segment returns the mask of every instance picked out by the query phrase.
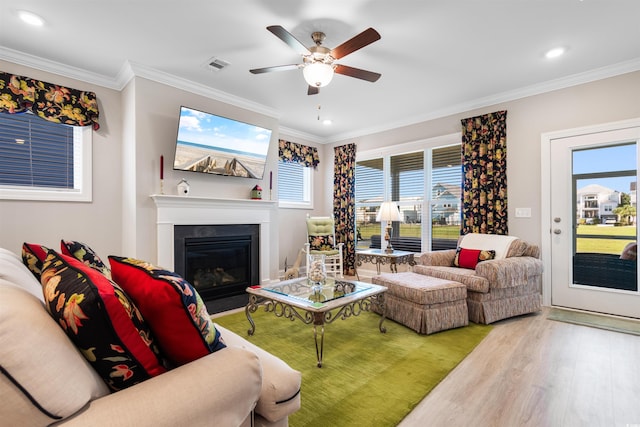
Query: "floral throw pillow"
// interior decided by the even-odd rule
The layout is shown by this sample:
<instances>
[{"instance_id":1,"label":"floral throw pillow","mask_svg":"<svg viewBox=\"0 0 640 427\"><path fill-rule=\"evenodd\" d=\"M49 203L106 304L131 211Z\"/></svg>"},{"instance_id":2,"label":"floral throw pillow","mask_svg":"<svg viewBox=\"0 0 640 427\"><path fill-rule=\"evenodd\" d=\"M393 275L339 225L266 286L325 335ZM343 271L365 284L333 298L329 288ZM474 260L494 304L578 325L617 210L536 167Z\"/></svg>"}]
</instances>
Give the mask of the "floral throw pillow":
<instances>
[{"instance_id":1,"label":"floral throw pillow","mask_svg":"<svg viewBox=\"0 0 640 427\"><path fill-rule=\"evenodd\" d=\"M484 250L461 248L457 248L455 257L453 262L453 266L470 269L474 269L479 262L494 259L495 257L495 250Z\"/></svg>"},{"instance_id":2,"label":"floral throw pillow","mask_svg":"<svg viewBox=\"0 0 640 427\"><path fill-rule=\"evenodd\" d=\"M200 296L190 283L175 273L137 259L113 256L109 256L113 278L133 299L154 332L163 353L174 365L182 365L225 347L219 332L215 327Z\"/></svg>"},{"instance_id":3,"label":"floral throw pillow","mask_svg":"<svg viewBox=\"0 0 640 427\"><path fill-rule=\"evenodd\" d=\"M309 236L309 243L311 251L329 251L334 250L334 240L332 235L328 235L324 236Z\"/></svg>"},{"instance_id":4,"label":"floral throw pillow","mask_svg":"<svg viewBox=\"0 0 640 427\"><path fill-rule=\"evenodd\" d=\"M118 391L165 372L163 361L151 332L137 308L122 289L96 270L71 257L50 250L43 265L42 282L46 308L76 346L113 391Z\"/></svg>"},{"instance_id":5,"label":"floral throw pillow","mask_svg":"<svg viewBox=\"0 0 640 427\"><path fill-rule=\"evenodd\" d=\"M61 240L60 246L62 254L74 257L90 267L91 267L99 271L108 278L111 278L111 272L109 268L96 253L96 252L87 245L83 243L71 240Z\"/></svg>"},{"instance_id":6,"label":"floral throw pillow","mask_svg":"<svg viewBox=\"0 0 640 427\"><path fill-rule=\"evenodd\" d=\"M22 248L22 259L24 264L39 282L41 279L43 265L47 255L49 248L38 244L33 244L24 242Z\"/></svg>"}]
</instances>

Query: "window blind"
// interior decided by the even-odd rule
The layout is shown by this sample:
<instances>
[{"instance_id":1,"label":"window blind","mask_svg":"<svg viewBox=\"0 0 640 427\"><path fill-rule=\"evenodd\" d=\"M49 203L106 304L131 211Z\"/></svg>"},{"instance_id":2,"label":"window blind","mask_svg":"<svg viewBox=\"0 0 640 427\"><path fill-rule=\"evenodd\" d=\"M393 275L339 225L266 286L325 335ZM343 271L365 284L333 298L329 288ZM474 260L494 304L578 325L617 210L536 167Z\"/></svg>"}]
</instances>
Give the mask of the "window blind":
<instances>
[{"instance_id":1,"label":"window blind","mask_svg":"<svg viewBox=\"0 0 640 427\"><path fill-rule=\"evenodd\" d=\"M297 202L306 202L305 197L305 185L304 172L305 166L299 163L284 162L280 161L278 163L278 197L280 201Z\"/></svg>"},{"instance_id":2,"label":"window blind","mask_svg":"<svg viewBox=\"0 0 640 427\"><path fill-rule=\"evenodd\" d=\"M383 162L382 158L375 159L356 162L356 187L355 191L356 199L356 203L369 203L373 202L382 203L384 196L384 185Z\"/></svg>"},{"instance_id":3,"label":"window blind","mask_svg":"<svg viewBox=\"0 0 640 427\"><path fill-rule=\"evenodd\" d=\"M399 202L406 201L420 201L424 199L424 152L419 152L409 153L390 157L390 173L389 177L390 181L391 196L391 200Z\"/></svg>"},{"instance_id":4,"label":"window blind","mask_svg":"<svg viewBox=\"0 0 640 427\"><path fill-rule=\"evenodd\" d=\"M444 189L459 199L461 195L462 179L462 172L461 149L459 145L440 148L436 148L432 152L432 199L436 199Z\"/></svg>"},{"instance_id":5,"label":"window blind","mask_svg":"<svg viewBox=\"0 0 640 427\"><path fill-rule=\"evenodd\" d=\"M50 122L39 118L29 113L21 114L0 114L0 185L13 186L37 187L74 189L74 131L73 127Z\"/></svg>"}]
</instances>

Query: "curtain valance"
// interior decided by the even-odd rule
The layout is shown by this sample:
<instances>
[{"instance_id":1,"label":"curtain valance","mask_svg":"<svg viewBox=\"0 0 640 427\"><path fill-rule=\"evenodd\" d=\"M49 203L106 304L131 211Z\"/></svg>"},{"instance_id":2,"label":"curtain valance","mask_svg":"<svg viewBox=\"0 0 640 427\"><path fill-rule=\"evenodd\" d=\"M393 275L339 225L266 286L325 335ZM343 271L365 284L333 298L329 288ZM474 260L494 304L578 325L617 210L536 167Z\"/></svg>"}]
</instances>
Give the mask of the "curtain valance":
<instances>
[{"instance_id":1,"label":"curtain valance","mask_svg":"<svg viewBox=\"0 0 640 427\"><path fill-rule=\"evenodd\" d=\"M316 168L319 163L319 157L317 148L295 143L280 139L279 142L279 159L284 162L294 163L298 163L308 167Z\"/></svg>"},{"instance_id":2,"label":"curtain valance","mask_svg":"<svg viewBox=\"0 0 640 427\"><path fill-rule=\"evenodd\" d=\"M83 91L65 87L23 76L15 75L0 71L0 112L13 114L30 110L36 115L48 121L76 126L87 126L92 125L94 130L99 129L99 114L96 96L94 92Z\"/></svg>"}]
</instances>

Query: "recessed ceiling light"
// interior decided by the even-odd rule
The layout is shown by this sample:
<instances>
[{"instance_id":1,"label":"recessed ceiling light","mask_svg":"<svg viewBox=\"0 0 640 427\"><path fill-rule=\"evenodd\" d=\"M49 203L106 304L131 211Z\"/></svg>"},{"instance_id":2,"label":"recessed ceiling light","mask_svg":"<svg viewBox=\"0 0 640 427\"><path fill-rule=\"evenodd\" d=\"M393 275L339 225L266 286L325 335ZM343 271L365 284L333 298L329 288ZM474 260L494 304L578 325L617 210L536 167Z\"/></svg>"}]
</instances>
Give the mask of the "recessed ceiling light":
<instances>
[{"instance_id":1,"label":"recessed ceiling light","mask_svg":"<svg viewBox=\"0 0 640 427\"><path fill-rule=\"evenodd\" d=\"M326 119L322 121L322 124L326 126L328 126L332 124L332 121L330 119Z\"/></svg>"},{"instance_id":2,"label":"recessed ceiling light","mask_svg":"<svg viewBox=\"0 0 640 427\"><path fill-rule=\"evenodd\" d=\"M18 15L22 21L30 25L37 26L43 26L44 24L44 19L37 15L31 12L22 10L18 11Z\"/></svg>"},{"instance_id":3,"label":"recessed ceiling light","mask_svg":"<svg viewBox=\"0 0 640 427\"><path fill-rule=\"evenodd\" d=\"M565 48L561 47L557 47L550 50L545 54L545 57L549 59L556 58L563 55L565 52Z\"/></svg>"}]
</instances>

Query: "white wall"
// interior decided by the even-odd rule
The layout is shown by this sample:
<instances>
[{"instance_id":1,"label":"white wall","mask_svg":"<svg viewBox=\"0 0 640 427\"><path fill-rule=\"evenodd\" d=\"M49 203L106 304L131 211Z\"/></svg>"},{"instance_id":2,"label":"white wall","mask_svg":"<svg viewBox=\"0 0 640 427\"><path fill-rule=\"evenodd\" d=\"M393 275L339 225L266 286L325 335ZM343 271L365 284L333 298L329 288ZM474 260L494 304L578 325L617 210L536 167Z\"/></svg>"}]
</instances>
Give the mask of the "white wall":
<instances>
[{"instance_id":1,"label":"white wall","mask_svg":"<svg viewBox=\"0 0 640 427\"><path fill-rule=\"evenodd\" d=\"M268 188L269 172L274 171L274 183L277 178L277 141L279 137L303 144L318 146L321 162L314 176L314 210L279 209L278 231L272 247L279 255L272 257L281 270L286 256L291 265L307 237L303 222L306 214L320 215L332 213L333 147L354 141L361 151L460 132L460 119L502 109L508 110L507 128L508 148L508 197L510 233L540 245L541 237L541 183L540 135L546 132L640 117L640 72L632 73L416 124L388 131L322 146L279 133L277 119L139 77L133 80L120 92L0 60L0 70L96 92L100 105L101 129L94 133L93 150L94 179L93 186L94 201L90 203L0 201L0 246L18 253L24 240L56 247L61 238L81 240L89 244L101 254L119 254L139 257L153 261L156 257L155 208L149 196L159 191L159 160L161 153L165 158L165 193L174 194L176 185L182 177L191 182L191 195L246 199L255 183ZM180 104L274 129L265 178L258 180L196 174L171 170ZM515 218L514 209L529 206L532 210L532 218Z\"/></svg>"},{"instance_id":2,"label":"white wall","mask_svg":"<svg viewBox=\"0 0 640 427\"><path fill-rule=\"evenodd\" d=\"M122 111L120 103L121 94L117 91L22 66L4 61L0 61L0 70L75 88L96 92L100 111L100 129L93 132L93 202L37 202L0 200L0 246L19 254L23 242L38 243L59 250L61 239L69 239L82 241L90 245L100 254L121 254L122 204L121 186L123 173L122 164Z\"/></svg>"},{"instance_id":3,"label":"white wall","mask_svg":"<svg viewBox=\"0 0 640 427\"><path fill-rule=\"evenodd\" d=\"M500 110L507 110L507 169L509 232L532 243L541 244L541 198L548 196L541 194L541 174L549 172L541 170L541 133L640 117L640 72L635 72L594 82L461 113L389 131L338 142L331 146L341 145L348 142L356 142L359 151L368 151L376 148L460 132L461 128L460 120L465 118ZM532 218L515 218L515 208L531 207Z\"/></svg>"},{"instance_id":4,"label":"white wall","mask_svg":"<svg viewBox=\"0 0 640 427\"><path fill-rule=\"evenodd\" d=\"M172 87L143 78L136 77L130 84L135 84L133 105L129 104L126 108L133 109L135 125L124 138L135 142L135 171L127 171L131 175L135 175L135 217L124 219L125 228L134 229L135 233L124 236L124 246L135 249L133 256L148 260L156 260L157 253L156 232L156 207L149 195L160 193L160 174L159 170L160 156L164 155L164 194L177 194L177 185L183 177L190 183L190 196L235 199L249 199L251 190L257 183L264 189L269 187L269 171L277 172L277 149L278 127L277 119L243 109L183 90ZM172 170L173 159L175 150L180 105L243 121L274 130L272 137L263 180L212 175ZM277 241L273 248L277 252ZM273 234L277 236L277 226ZM275 256L274 266L277 261Z\"/></svg>"}]
</instances>

